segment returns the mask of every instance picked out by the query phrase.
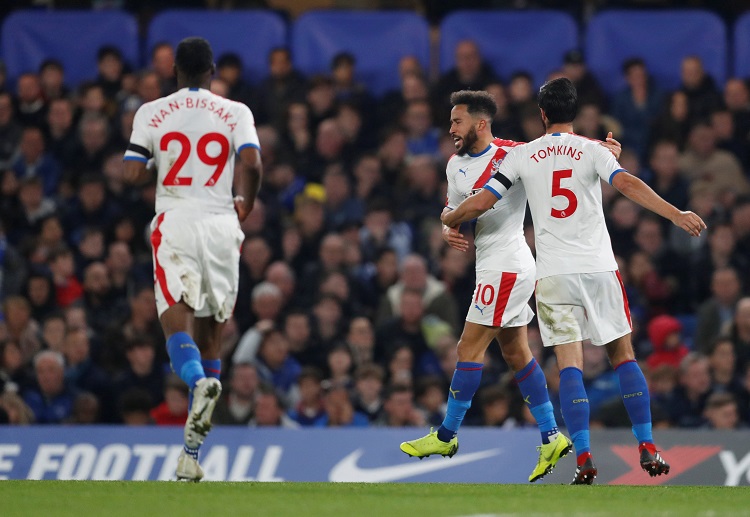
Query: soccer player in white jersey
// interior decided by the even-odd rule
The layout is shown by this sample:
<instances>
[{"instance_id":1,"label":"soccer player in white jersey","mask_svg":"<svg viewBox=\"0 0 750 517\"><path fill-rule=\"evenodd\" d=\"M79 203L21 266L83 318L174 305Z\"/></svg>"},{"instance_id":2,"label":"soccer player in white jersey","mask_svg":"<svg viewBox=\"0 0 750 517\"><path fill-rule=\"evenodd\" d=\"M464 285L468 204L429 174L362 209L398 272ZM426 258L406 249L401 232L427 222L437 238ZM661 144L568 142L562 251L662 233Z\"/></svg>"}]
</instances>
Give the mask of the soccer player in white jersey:
<instances>
[{"instance_id":1,"label":"soccer player in white jersey","mask_svg":"<svg viewBox=\"0 0 750 517\"><path fill-rule=\"evenodd\" d=\"M602 208L600 178L606 180L631 200L668 219L695 237L707 226L693 212L682 212L664 200L640 180L623 169L614 157L596 142L572 133L572 123L577 113L577 94L574 86L567 78L551 80L540 89L538 102L547 133L533 142L513 149L480 193L469 198L455 210L444 214L443 221L449 227L477 217L513 191L520 179L526 190L534 224L537 254L537 308L544 345L554 347L560 371L560 395L562 412L576 449L577 466L573 484L591 484L598 473L589 449L589 405L582 378L582 341L589 338L594 346L605 346L610 362L618 374L623 401L632 423L633 432L638 442L641 467L651 476L668 474L669 466L657 452L652 436L649 393L646 381L635 359L631 341L631 325L628 303L611 246Z\"/></svg>"},{"instance_id":2,"label":"soccer player in white jersey","mask_svg":"<svg viewBox=\"0 0 750 517\"><path fill-rule=\"evenodd\" d=\"M533 482L550 472L560 458L569 452L572 443L557 428L542 369L533 357L528 346L526 327L535 315L527 303L533 292L536 273L534 259L524 237L523 226L527 194L519 183L501 200L496 200L490 210L477 218L475 226L476 264L476 287L457 350L458 360L448 396L447 413L442 426L424 437L401 444L401 450L410 455L421 458L434 454L452 456L458 449L457 433L481 380L484 354L493 339L498 338L503 357L513 371L523 396L538 424L542 437L537 466L528 479ZM498 108L493 98L487 91L466 91L453 92L450 133L458 152L447 164L448 197L444 213L450 212L465 199L481 190L511 149L520 143L493 138L490 125ZM468 243L456 229L444 225L443 236L450 246L462 251L468 250ZM607 144L619 155L619 142Z\"/></svg>"},{"instance_id":3,"label":"soccer player in white jersey","mask_svg":"<svg viewBox=\"0 0 750 517\"><path fill-rule=\"evenodd\" d=\"M157 170L156 215L152 223L152 244L157 308L165 335L172 368L190 386L192 399L184 432L184 449L178 459L176 475L181 480L199 481L204 475L198 461L199 449L211 427L211 415L221 392L219 351L222 328L233 312L238 290L240 247L244 237L239 224L251 212L260 184L262 173L258 138L252 113L246 105L215 96L208 89L215 68L210 44L202 38L186 38L176 48L175 69L179 89L176 93L141 106L135 115L133 131L125 157L126 178L133 183L143 182L150 175L146 165L152 158ZM232 198L236 154L239 158L239 183L242 195Z\"/></svg>"}]
</instances>

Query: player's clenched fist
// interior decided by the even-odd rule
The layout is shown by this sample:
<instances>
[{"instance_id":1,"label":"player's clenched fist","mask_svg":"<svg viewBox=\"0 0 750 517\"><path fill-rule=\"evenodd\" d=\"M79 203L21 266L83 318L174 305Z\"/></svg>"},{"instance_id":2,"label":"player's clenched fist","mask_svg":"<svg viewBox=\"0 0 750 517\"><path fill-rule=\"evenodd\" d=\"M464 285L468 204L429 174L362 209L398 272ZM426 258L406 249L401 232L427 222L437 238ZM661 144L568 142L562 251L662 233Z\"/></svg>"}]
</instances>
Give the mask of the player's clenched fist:
<instances>
[{"instance_id":1,"label":"player's clenched fist","mask_svg":"<svg viewBox=\"0 0 750 517\"><path fill-rule=\"evenodd\" d=\"M672 219L673 224L683 229L692 236L699 236L702 231L707 228L707 227L703 220L696 214L690 211L682 211Z\"/></svg>"},{"instance_id":2,"label":"player's clenched fist","mask_svg":"<svg viewBox=\"0 0 750 517\"><path fill-rule=\"evenodd\" d=\"M458 228L451 228L443 224L442 236L445 242L446 242L453 248L460 251L464 252L468 250L469 242L463 238L463 234L459 233Z\"/></svg>"}]
</instances>

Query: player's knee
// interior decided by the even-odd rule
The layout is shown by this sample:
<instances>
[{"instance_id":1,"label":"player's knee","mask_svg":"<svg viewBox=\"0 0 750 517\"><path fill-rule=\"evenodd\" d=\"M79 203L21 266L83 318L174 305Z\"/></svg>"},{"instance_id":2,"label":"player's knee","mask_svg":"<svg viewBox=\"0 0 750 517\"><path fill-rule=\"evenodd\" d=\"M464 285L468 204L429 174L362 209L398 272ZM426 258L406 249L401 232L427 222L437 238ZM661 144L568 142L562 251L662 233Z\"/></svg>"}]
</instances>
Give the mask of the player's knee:
<instances>
[{"instance_id":1,"label":"player's knee","mask_svg":"<svg viewBox=\"0 0 750 517\"><path fill-rule=\"evenodd\" d=\"M458 343L457 350L458 361L463 362L482 362L484 355L484 349L476 343L461 338Z\"/></svg>"}]
</instances>

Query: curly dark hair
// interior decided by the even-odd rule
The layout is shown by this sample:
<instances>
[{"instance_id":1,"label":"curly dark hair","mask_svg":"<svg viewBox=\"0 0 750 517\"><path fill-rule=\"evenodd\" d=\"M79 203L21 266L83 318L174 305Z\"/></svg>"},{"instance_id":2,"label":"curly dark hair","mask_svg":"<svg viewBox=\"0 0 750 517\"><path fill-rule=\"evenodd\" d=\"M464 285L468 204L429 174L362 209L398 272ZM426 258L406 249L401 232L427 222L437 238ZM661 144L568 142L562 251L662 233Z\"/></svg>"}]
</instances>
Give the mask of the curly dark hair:
<instances>
[{"instance_id":1,"label":"curly dark hair","mask_svg":"<svg viewBox=\"0 0 750 517\"><path fill-rule=\"evenodd\" d=\"M468 113L473 116L479 114L484 115L491 120L497 112L497 105L495 99L490 93L483 91L461 90L451 94L450 99L452 106L461 105L466 105Z\"/></svg>"}]
</instances>

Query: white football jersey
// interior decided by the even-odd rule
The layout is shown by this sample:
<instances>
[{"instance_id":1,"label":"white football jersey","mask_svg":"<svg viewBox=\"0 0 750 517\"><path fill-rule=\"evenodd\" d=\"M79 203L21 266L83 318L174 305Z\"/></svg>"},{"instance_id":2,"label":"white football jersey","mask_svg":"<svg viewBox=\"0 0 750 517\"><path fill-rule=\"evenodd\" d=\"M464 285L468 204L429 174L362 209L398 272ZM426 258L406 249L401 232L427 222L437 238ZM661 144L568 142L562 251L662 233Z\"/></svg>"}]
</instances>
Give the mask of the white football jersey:
<instances>
[{"instance_id":1,"label":"white football jersey","mask_svg":"<svg viewBox=\"0 0 750 517\"><path fill-rule=\"evenodd\" d=\"M259 142L252 113L246 105L220 97L205 89L197 88L184 88L171 95L143 105L136 111L131 139L124 160L148 161L153 156L158 172L156 199L156 214L178 208L216 213L228 213L234 210L232 191L235 154L248 145L260 149Z\"/></svg>"},{"instance_id":2,"label":"white football jersey","mask_svg":"<svg viewBox=\"0 0 750 517\"><path fill-rule=\"evenodd\" d=\"M521 181L525 187L533 219L537 254L537 278L573 273L592 273L618 270L605 222L602 206L600 178L610 182L616 173L624 170L610 152L597 141L570 133L552 133L512 150L486 185L495 195L505 197Z\"/></svg>"},{"instance_id":3,"label":"white football jersey","mask_svg":"<svg viewBox=\"0 0 750 517\"><path fill-rule=\"evenodd\" d=\"M526 203L526 194L523 186L520 182L515 185L489 210L480 216L474 223L476 254L476 270L514 271L518 272L527 270L534 265L534 259L524 237L523 226ZM505 140L495 139L485 150L476 155L467 154L463 156L454 155L449 161L446 168L448 184L446 207L454 209L465 199L481 190L503 161L510 150L521 143Z\"/></svg>"}]
</instances>

